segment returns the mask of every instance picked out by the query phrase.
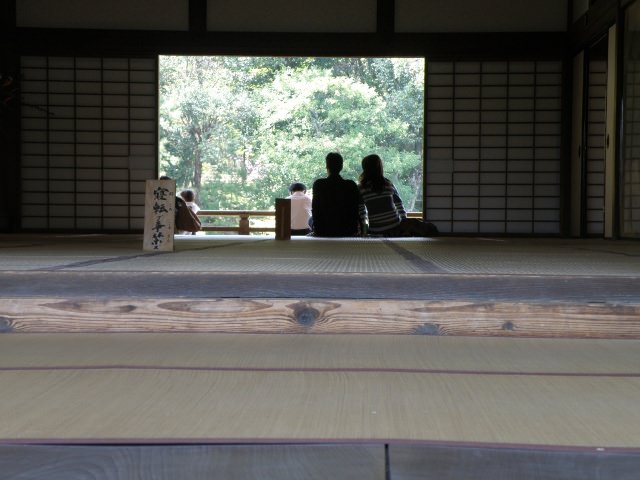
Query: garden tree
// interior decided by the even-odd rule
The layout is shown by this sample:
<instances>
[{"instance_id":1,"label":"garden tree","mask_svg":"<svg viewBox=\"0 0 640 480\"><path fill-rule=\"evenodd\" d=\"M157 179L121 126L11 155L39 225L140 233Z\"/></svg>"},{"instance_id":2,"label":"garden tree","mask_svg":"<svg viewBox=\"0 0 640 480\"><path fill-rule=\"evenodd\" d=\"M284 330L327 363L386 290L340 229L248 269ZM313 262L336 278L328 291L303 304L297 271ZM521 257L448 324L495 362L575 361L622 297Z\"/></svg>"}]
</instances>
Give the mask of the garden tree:
<instances>
[{"instance_id":1,"label":"garden tree","mask_svg":"<svg viewBox=\"0 0 640 480\"><path fill-rule=\"evenodd\" d=\"M252 140L255 136L256 126L255 107L252 103L254 87L270 82L278 65L264 65L250 58L234 57L163 57L161 64L160 146L161 166L166 174L176 179L178 186L194 188L198 193L199 201L208 208L251 208L256 206L256 196L246 184L251 172Z\"/></svg>"},{"instance_id":2,"label":"garden tree","mask_svg":"<svg viewBox=\"0 0 640 480\"><path fill-rule=\"evenodd\" d=\"M176 178L178 185L194 187L199 191L199 201L204 208L231 209L271 208L274 197L285 195L287 185L294 180L308 183L324 175L324 157L328 151L340 151L345 158L344 176L356 179L360 171L359 161L365 154L379 153L385 162L385 172L395 183L408 208L413 208L422 182L422 126L424 61L413 59L332 59L245 57L162 57L160 66L161 118L161 167L165 173Z\"/></svg>"},{"instance_id":3,"label":"garden tree","mask_svg":"<svg viewBox=\"0 0 640 480\"><path fill-rule=\"evenodd\" d=\"M224 75L218 68L216 57L168 57L167 65L171 75L161 76L161 92L169 92L162 96L160 124L160 132L166 164L167 174L175 178L179 185L189 186L199 190L202 184L203 159L216 155L216 149L222 148L221 141L227 138L226 132L227 124L224 113L235 106ZM206 75L211 71L216 71L217 75ZM171 88L166 82L172 81Z\"/></svg>"},{"instance_id":4,"label":"garden tree","mask_svg":"<svg viewBox=\"0 0 640 480\"><path fill-rule=\"evenodd\" d=\"M193 188L200 192L203 185L203 178L226 178L227 183L236 181L236 176L244 180L247 175L246 153L243 149L252 128L253 107L247 94L242 88L237 89L237 82L232 71L226 69L220 57L168 57L167 61L163 62L163 72L167 70L167 75L161 75L161 90L160 121L161 155L163 166L167 174L176 179L178 185Z\"/></svg>"},{"instance_id":5,"label":"garden tree","mask_svg":"<svg viewBox=\"0 0 640 480\"><path fill-rule=\"evenodd\" d=\"M422 194L423 136L424 76L425 63L423 59L377 58L339 58L337 59L316 59L316 64L331 70L337 76L345 76L356 79L374 89L385 102L387 114L405 125L405 131L391 130L380 146L387 149L387 158L382 157L385 162L385 170L391 176L401 192L407 208L413 210ZM419 161L415 164L415 155L419 156ZM408 167L414 164L414 168Z\"/></svg>"},{"instance_id":6,"label":"garden tree","mask_svg":"<svg viewBox=\"0 0 640 480\"><path fill-rule=\"evenodd\" d=\"M283 71L275 80L272 88L264 91L263 109L260 114L266 134L261 135L259 163L262 173L260 177L264 190L282 194L285 185L292 181L311 183L314 178L327 175L324 169L324 157L328 151L340 151L345 158L344 176L355 179L360 171L359 161L367 153L378 152L388 157L387 162L390 172L400 166L402 171L415 168L419 157L412 158L408 155L399 155L395 148L385 144L389 137L403 136L406 126L388 115L385 102L373 89L348 77L334 77L329 71L313 68L300 71Z\"/></svg>"}]
</instances>

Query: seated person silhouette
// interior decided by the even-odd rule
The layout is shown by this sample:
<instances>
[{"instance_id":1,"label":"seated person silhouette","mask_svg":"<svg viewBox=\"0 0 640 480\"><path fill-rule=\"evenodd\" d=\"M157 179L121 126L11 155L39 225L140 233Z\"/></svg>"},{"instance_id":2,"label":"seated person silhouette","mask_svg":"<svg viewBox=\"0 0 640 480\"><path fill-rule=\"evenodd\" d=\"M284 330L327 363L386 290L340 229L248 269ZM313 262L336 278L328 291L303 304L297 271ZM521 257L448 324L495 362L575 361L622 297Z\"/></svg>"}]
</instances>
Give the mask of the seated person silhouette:
<instances>
[{"instance_id":1,"label":"seated person silhouette","mask_svg":"<svg viewBox=\"0 0 640 480\"><path fill-rule=\"evenodd\" d=\"M327 178L317 179L313 185L312 215L313 235L321 237L334 237L355 236L360 234L360 206L362 202L358 187L354 181L343 179L340 174L343 167L343 158L339 153L331 152L326 157Z\"/></svg>"},{"instance_id":2,"label":"seated person silhouette","mask_svg":"<svg viewBox=\"0 0 640 480\"><path fill-rule=\"evenodd\" d=\"M437 235L439 231L434 224L414 218L409 219L397 190L393 183L384 176L383 164L381 159L376 153L363 158L362 163L363 172L360 177L359 189L367 210L369 233L386 237L425 237Z\"/></svg>"}]
</instances>

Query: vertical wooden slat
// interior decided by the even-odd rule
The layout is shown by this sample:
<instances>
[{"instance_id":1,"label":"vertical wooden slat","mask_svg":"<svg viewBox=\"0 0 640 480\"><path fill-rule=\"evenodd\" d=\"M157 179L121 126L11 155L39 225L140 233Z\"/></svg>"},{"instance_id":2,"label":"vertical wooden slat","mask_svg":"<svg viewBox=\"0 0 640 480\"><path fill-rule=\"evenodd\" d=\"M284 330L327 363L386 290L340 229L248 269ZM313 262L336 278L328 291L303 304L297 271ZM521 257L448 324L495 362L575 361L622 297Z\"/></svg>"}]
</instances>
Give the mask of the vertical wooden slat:
<instances>
[{"instance_id":1,"label":"vertical wooden slat","mask_svg":"<svg viewBox=\"0 0 640 480\"><path fill-rule=\"evenodd\" d=\"M289 240L291 237L291 199L277 198L275 203L276 213L276 240Z\"/></svg>"},{"instance_id":2,"label":"vertical wooden slat","mask_svg":"<svg viewBox=\"0 0 640 480\"><path fill-rule=\"evenodd\" d=\"M395 0L377 0L377 32L380 34L392 34L395 30Z\"/></svg>"},{"instance_id":3,"label":"vertical wooden slat","mask_svg":"<svg viewBox=\"0 0 640 480\"><path fill-rule=\"evenodd\" d=\"M192 32L205 32L207 29L207 0L189 0L189 30Z\"/></svg>"},{"instance_id":4,"label":"vertical wooden slat","mask_svg":"<svg viewBox=\"0 0 640 480\"><path fill-rule=\"evenodd\" d=\"M604 237L609 238L614 237L614 227L616 188L616 121L617 117L616 112L616 101L617 95L616 91L617 59L617 26L613 25L609 30L608 39L608 48L606 94L606 123L605 146L605 188L604 211Z\"/></svg>"},{"instance_id":5,"label":"vertical wooden slat","mask_svg":"<svg viewBox=\"0 0 640 480\"><path fill-rule=\"evenodd\" d=\"M19 226L20 196L20 133L20 116L19 83L20 79L19 68L19 61L16 42L10 39L16 27L16 0L1 0L0 5L0 26L5 35L0 46L0 63L2 67L0 83L2 87L1 93L2 109L0 113L0 156L2 164L1 194L0 215L0 230L9 232L17 230Z\"/></svg>"},{"instance_id":6,"label":"vertical wooden slat","mask_svg":"<svg viewBox=\"0 0 640 480\"><path fill-rule=\"evenodd\" d=\"M584 67L584 52L581 52L573 58L573 91L571 157L570 162L571 174L571 235L575 237L580 236L581 224L581 197L582 157L583 146L582 139L583 95Z\"/></svg>"}]
</instances>

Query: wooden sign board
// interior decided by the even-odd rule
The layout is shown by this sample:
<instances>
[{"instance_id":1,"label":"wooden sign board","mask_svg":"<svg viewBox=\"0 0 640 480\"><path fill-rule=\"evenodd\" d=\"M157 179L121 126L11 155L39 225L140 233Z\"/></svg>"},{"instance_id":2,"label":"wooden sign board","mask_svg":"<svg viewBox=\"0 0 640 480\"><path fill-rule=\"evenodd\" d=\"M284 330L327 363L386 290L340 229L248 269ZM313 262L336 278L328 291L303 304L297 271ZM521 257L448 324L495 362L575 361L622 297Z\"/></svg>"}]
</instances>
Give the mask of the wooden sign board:
<instances>
[{"instance_id":1,"label":"wooden sign board","mask_svg":"<svg viewBox=\"0 0 640 480\"><path fill-rule=\"evenodd\" d=\"M143 250L148 251L174 251L175 216L175 207L176 185L174 180L147 180L145 192L145 216L144 231Z\"/></svg>"}]
</instances>

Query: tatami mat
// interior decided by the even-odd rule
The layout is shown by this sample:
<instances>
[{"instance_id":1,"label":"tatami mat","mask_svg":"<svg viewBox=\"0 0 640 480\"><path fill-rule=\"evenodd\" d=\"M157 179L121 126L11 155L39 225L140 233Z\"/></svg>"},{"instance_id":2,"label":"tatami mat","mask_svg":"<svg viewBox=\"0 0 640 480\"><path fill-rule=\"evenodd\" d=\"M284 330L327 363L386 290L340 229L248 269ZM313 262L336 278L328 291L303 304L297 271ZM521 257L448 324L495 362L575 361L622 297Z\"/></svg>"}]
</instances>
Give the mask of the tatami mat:
<instances>
[{"instance_id":1,"label":"tatami mat","mask_svg":"<svg viewBox=\"0 0 640 480\"><path fill-rule=\"evenodd\" d=\"M366 370L408 370L461 372L614 375L640 375L640 340L546 339L511 338L451 337L396 335L293 335L164 333L144 334L67 334L52 334L0 335L0 369L25 368L103 367L107 366L211 369Z\"/></svg>"},{"instance_id":2,"label":"tatami mat","mask_svg":"<svg viewBox=\"0 0 640 480\"><path fill-rule=\"evenodd\" d=\"M423 442L441 444L525 445L555 448L616 448L640 450L640 366L637 361L640 343L633 341L562 341L374 336L156 335L8 335L0 338L0 443L78 443L305 442Z\"/></svg>"},{"instance_id":3,"label":"tatami mat","mask_svg":"<svg viewBox=\"0 0 640 480\"><path fill-rule=\"evenodd\" d=\"M272 272L301 272L374 273L416 273L415 268L401 256L389 249L383 242L372 239L324 240L303 238L285 242L272 240L246 241L242 238L221 248L207 240L178 242L175 254L152 257L139 257L131 260L125 265L114 264L94 265L81 268L85 270L119 270L129 268L141 271L153 271L164 268L175 271Z\"/></svg>"},{"instance_id":4,"label":"tatami mat","mask_svg":"<svg viewBox=\"0 0 640 480\"><path fill-rule=\"evenodd\" d=\"M530 240L498 239L487 240L477 239L447 239L447 242L437 242L425 243L410 241L403 242L401 246L417 256L433 263L448 273L469 274L510 274L533 275L601 275L636 276L640 274L640 245L632 242L617 242L538 239L534 241Z\"/></svg>"},{"instance_id":5,"label":"tatami mat","mask_svg":"<svg viewBox=\"0 0 640 480\"><path fill-rule=\"evenodd\" d=\"M384 372L291 372L112 370L69 370L65 371L0 371L2 410L0 414L0 442L55 442L111 443L154 442L172 443L193 442L371 441L414 441L465 444L531 445L557 447L639 448L640 414L640 378L458 375Z\"/></svg>"},{"instance_id":6,"label":"tatami mat","mask_svg":"<svg viewBox=\"0 0 640 480\"><path fill-rule=\"evenodd\" d=\"M17 237L0 236L0 271L34 271L45 270L137 272L171 271L176 272L362 273L425 274L440 273L473 275L480 274L603 276L640 277L640 242L624 241L547 239L495 239L473 238L395 239L366 238L326 239L301 237L286 241L275 241L271 236L176 236L176 251L169 253L143 252L141 236L44 236L29 235Z\"/></svg>"}]
</instances>

